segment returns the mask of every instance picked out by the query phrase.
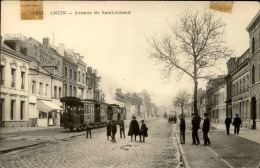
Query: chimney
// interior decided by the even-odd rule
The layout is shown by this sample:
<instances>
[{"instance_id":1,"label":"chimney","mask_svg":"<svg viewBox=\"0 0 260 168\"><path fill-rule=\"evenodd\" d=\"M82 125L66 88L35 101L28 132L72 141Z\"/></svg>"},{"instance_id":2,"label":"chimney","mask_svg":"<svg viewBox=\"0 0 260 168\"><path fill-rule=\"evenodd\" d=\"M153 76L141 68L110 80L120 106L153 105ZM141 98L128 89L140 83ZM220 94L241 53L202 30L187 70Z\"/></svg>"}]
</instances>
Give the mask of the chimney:
<instances>
[{"instance_id":1,"label":"chimney","mask_svg":"<svg viewBox=\"0 0 260 168\"><path fill-rule=\"evenodd\" d=\"M93 72L96 76L97 74L97 70L95 69L93 69Z\"/></svg>"},{"instance_id":2,"label":"chimney","mask_svg":"<svg viewBox=\"0 0 260 168\"><path fill-rule=\"evenodd\" d=\"M59 43L58 52L61 56L64 56L65 44L63 43Z\"/></svg>"},{"instance_id":3,"label":"chimney","mask_svg":"<svg viewBox=\"0 0 260 168\"><path fill-rule=\"evenodd\" d=\"M43 38L43 46L49 47L50 41L48 37L44 37L46 38Z\"/></svg>"},{"instance_id":4,"label":"chimney","mask_svg":"<svg viewBox=\"0 0 260 168\"><path fill-rule=\"evenodd\" d=\"M77 60L79 60L77 59L82 60L80 58L80 54L78 53L74 53Z\"/></svg>"},{"instance_id":5,"label":"chimney","mask_svg":"<svg viewBox=\"0 0 260 168\"><path fill-rule=\"evenodd\" d=\"M87 73L90 74L92 73L92 67L87 67Z\"/></svg>"},{"instance_id":6,"label":"chimney","mask_svg":"<svg viewBox=\"0 0 260 168\"><path fill-rule=\"evenodd\" d=\"M121 93L121 89L116 89L116 93L117 92Z\"/></svg>"}]
</instances>

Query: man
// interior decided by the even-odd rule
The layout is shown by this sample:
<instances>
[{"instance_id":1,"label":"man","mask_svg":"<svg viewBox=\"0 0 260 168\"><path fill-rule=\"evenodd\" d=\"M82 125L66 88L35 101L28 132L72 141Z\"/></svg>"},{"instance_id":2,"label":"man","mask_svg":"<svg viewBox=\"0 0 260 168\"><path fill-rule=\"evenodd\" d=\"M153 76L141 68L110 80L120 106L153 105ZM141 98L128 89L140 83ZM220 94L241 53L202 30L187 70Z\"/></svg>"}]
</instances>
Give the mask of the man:
<instances>
[{"instance_id":1,"label":"man","mask_svg":"<svg viewBox=\"0 0 260 168\"><path fill-rule=\"evenodd\" d=\"M120 127L120 138L122 138L122 133L125 139L125 131L124 122L121 118Z\"/></svg>"},{"instance_id":2,"label":"man","mask_svg":"<svg viewBox=\"0 0 260 168\"><path fill-rule=\"evenodd\" d=\"M185 133L186 127L185 120L182 114L179 115L180 121L180 125L179 123L180 131L180 142L181 144L185 144Z\"/></svg>"},{"instance_id":3,"label":"man","mask_svg":"<svg viewBox=\"0 0 260 168\"><path fill-rule=\"evenodd\" d=\"M86 138L88 138L88 133L90 136L90 138L92 138L91 135L91 127L92 127L90 118L88 116L86 123Z\"/></svg>"},{"instance_id":4,"label":"man","mask_svg":"<svg viewBox=\"0 0 260 168\"><path fill-rule=\"evenodd\" d=\"M227 117L229 116L227 114L226 117L225 122L227 135L229 135L230 129L230 125L232 122L231 118Z\"/></svg>"},{"instance_id":5,"label":"man","mask_svg":"<svg viewBox=\"0 0 260 168\"><path fill-rule=\"evenodd\" d=\"M148 132L148 129L145 123L144 124L144 120L141 120L141 125L140 138L140 142L142 142L141 138L142 139L141 137L143 136L143 142L145 142L145 137L149 136L148 135L147 130Z\"/></svg>"},{"instance_id":6,"label":"man","mask_svg":"<svg viewBox=\"0 0 260 168\"><path fill-rule=\"evenodd\" d=\"M193 144L199 145L200 143L200 141L198 135L198 130L200 126L199 125L199 119L196 114L196 117L194 113L192 113L192 135L193 143L191 144L195 145Z\"/></svg>"},{"instance_id":7,"label":"man","mask_svg":"<svg viewBox=\"0 0 260 168\"><path fill-rule=\"evenodd\" d=\"M240 118L239 119L238 114L236 114L232 125L234 125L234 134L239 134L239 129L242 122Z\"/></svg>"},{"instance_id":8,"label":"man","mask_svg":"<svg viewBox=\"0 0 260 168\"><path fill-rule=\"evenodd\" d=\"M109 140L109 138L111 135L111 121L109 119L107 122L107 140Z\"/></svg>"},{"instance_id":9,"label":"man","mask_svg":"<svg viewBox=\"0 0 260 168\"><path fill-rule=\"evenodd\" d=\"M136 136L139 135L140 139L141 142L140 129L140 128L135 116L133 116L131 121L130 124L129 129L128 136L131 136L131 143L133 140L133 134L135 137L135 142L136 140Z\"/></svg>"},{"instance_id":10,"label":"man","mask_svg":"<svg viewBox=\"0 0 260 168\"><path fill-rule=\"evenodd\" d=\"M115 122L116 121L112 120L111 128L112 138L112 142L115 143L116 141L115 136L117 131L117 127Z\"/></svg>"},{"instance_id":11,"label":"man","mask_svg":"<svg viewBox=\"0 0 260 168\"><path fill-rule=\"evenodd\" d=\"M211 143L209 137L208 138L208 134L210 127L210 122L208 116L208 115L206 112L204 115L205 120L204 118L202 130L203 132L204 146L209 145Z\"/></svg>"}]
</instances>

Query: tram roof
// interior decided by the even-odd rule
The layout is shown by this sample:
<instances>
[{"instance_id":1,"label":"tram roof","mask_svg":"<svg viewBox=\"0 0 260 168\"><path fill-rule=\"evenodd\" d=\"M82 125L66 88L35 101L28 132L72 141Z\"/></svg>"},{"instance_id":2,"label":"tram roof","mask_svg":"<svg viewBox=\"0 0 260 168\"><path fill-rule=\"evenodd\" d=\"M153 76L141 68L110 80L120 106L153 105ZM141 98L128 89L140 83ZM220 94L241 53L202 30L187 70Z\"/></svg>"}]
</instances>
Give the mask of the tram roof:
<instances>
[{"instance_id":1,"label":"tram roof","mask_svg":"<svg viewBox=\"0 0 260 168\"><path fill-rule=\"evenodd\" d=\"M81 103L81 99L76 97L62 97L60 100L60 102L73 103Z\"/></svg>"}]
</instances>

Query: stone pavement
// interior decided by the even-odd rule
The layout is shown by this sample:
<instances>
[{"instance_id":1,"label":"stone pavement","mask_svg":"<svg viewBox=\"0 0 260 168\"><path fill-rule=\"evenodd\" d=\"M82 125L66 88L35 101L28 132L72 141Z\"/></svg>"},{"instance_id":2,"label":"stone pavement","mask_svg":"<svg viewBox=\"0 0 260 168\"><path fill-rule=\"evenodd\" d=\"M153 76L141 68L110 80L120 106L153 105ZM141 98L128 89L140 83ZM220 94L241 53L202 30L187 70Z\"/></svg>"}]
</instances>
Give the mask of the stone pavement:
<instances>
[{"instance_id":1,"label":"stone pavement","mask_svg":"<svg viewBox=\"0 0 260 168\"><path fill-rule=\"evenodd\" d=\"M232 167L259 168L260 164L260 150L259 131L254 130L247 130L242 128L239 135L233 135L233 129L230 130L230 135L227 135L225 131L225 127L218 123L211 123L212 128L209 133L209 137L211 141L211 145L207 146L203 146L203 139L201 130L199 130L200 145L192 145L192 140L190 126L190 119L186 117L186 129L187 129L185 133L186 137L186 144L179 144L179 123L176 124L176 134L178 142L182 156L183 161L186 168L192 167L199 167L216 168L220 167L223 168L228 167Z\"/></svg>"},{"instance_id":2,"label":"stone pavement","mask_svg":"<svg viewBox=\"0 0 260 168\"><path fill-rule=\"evenodd\" d=\"M105 128L97 129L101 132L96 132L93 134L93 138L86 139L85 136L77 136L70 140L66 141L58 141L28 148L3 154L0 156L0 168L25 167L31 168L40 167L92 167L96 167L109 168L113 167L132 168L170 167L181 167L180 156L179 150L177 146L177 141L173 131L174 125L169 124L161 119L156 119L158 120L147 121L146 124L149 129L148 132L148 136L145 143L135 142L131 142L129 135L124 139L119 138L119 129L116 136L117 143L113 143L107 140ZM128 132L127 127L125 132Z\"/></svg>"}]
</instances>

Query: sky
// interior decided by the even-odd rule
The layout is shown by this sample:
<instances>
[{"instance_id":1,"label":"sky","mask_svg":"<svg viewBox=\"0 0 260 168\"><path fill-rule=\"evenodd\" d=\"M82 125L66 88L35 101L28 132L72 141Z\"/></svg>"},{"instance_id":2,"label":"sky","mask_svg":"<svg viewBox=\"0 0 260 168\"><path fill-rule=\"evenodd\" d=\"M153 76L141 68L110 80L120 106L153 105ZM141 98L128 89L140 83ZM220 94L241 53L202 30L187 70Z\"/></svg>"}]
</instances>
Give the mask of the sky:
<instances>
[{"instance_id":1,"label":"sky","mask_svg":"<svg viewBox=\"0 0 260 168\"><path fill-rule=\"evenodd\" d=\"M110 88L122 88L123 93L130 92L140 92L146 89L150 94L152 101L157 105L169 105L174 97L180 89L186 89L192 92L193 88L193 84L190 78L184 75L182 79L177 80L174 73L170 79L161 79L160 70L160 66L153 60L149 59L148 45L145 38L155 34L161 35L169 31L169 23L174 23L178 17L187 9L195 10L209 8L210 2L161 1L143 2L139 2L135 1L131 2L123 1L114 2L86 1L76 1L72 2L66 1L43 1L44 20L20 20L20 1L1 1L2 10L1 13L1 34L4 39L4 34L17 34L21 33L27 37L32 37L41 42L43 37L49 37L51 42L58 46L59 43L64 43L66 49L71 49L83 56L87 65L97 69L98 73L102 78L100 87L105 92ZM240 56L246 51L249 46L249 37L246 28L259 10L259 2L236 2L235 0L231 13L216 12L216 15L222 16L224 22L226 22L225 37L230 48L234 50L234 57ZM102 14L102 11L130 11L132 14L120 14L116 15L108 14ZM55 11L66 11L67 15L50 15ZM92 12L92 14L86 15L75 15L75 12ZM206 81L199 81L199 87L205 89ZM222 73L226 73L226 65L224 61L223 68ZM98 10L100 14L93 14ZM68 14L71 11L72 15Z\"/></svg>"}]
</instances>

